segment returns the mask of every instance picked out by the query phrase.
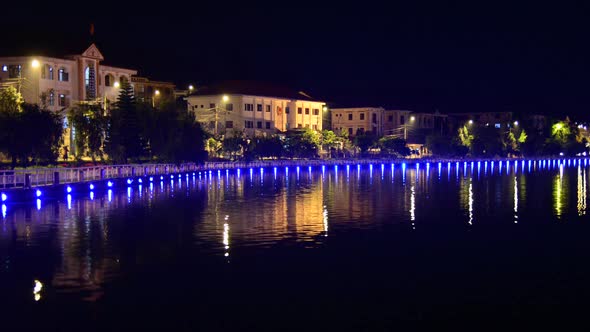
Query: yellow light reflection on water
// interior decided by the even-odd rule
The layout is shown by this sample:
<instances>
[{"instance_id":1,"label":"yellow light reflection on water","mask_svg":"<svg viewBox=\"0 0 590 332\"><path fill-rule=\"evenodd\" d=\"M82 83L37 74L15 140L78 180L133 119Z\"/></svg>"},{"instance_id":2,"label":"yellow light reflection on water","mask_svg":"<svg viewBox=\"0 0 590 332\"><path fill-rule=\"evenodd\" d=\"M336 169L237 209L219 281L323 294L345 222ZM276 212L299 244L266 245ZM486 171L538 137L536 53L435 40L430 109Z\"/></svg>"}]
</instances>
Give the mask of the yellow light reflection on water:
<instances>
[{"instance_id":1,"label":"yellow light reflection on water","mask_svg":"<svg viewBox=\"0 0 590 332\"><path fill-rule=\"evenodd\" d=\"M35 301L39 301L41 298L41 291L43 287L43 284L38 280L34 280L34 286L33 291L34 299Z\"/></svg>"},{"instance_id":2,"label":"yellow light reflection on water","mask_svg":"<svg viewBox=\"0 0 590 332\"><path fill-rule=\"evenodd\" d=\"M586 178L586 172L582 170L581 166L578 166L577 187L577 199L578 197L577 206L579 216L586 215L586 195L587 191Z\"/></svg>"},{"instance_id":3,"label":"yellow light reflection on water","mask_svg":"<svg viewBox=\"0 0 590 332\"><path fill-rule=\"evenodd\" d=\"M473 188L472 179L470 179L469 188L468 210L469 212L469 220L468 222L471 226L473 223L473 201L474 203L473 196Z\"/></svg>"},{"instance_id":4,"label":"yellow light reflection on water","mask_svg":"<svg viewBox=\"0 0 590 332\"><path fill-rule=\"evenodd\" d=\"M412 185L411 187L410 206L410 217L412 225L412 228L415 229L415 186Z\"/></svg>"},{"instance_id":5,"label":"yellow light reflection on water","mask_svg":"<svg viewBox=\"0 0 590 332\"><path fill-rule=\"evenodd\" d=\"M553 186L553 194L555 214L560 219L563 212L563 192L562 188L563 182L563 163L559 167L559 175L555 175Z\"/></svg>"},{"instance_id":6,"label":"yellow light reflection on water","mask_svg":"<svg viewBox=\"0 0 590 332\"><path fill-rule=\"evenodd\" d=\"M514 223L518 223L518 183L516 175L515 174L514 181Z\"/></svg>"}]
</instances>

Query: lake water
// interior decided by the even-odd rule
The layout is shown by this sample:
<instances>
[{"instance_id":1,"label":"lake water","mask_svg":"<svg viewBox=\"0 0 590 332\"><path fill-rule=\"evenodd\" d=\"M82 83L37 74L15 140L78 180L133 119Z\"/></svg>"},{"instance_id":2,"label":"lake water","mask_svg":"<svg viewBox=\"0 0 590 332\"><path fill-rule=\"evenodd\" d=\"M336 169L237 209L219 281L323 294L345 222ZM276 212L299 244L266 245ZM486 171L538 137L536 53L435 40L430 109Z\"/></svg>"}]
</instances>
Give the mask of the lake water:
<instances>
[{"instance_id":1,"label":"lake water","mask_svg":"<svg viewBox=\"0 0 590 332\"><path fill-rule=\"evenodd\" d=\"M140 329L193 330L200 327L209 330L311 330L329 328L344 330L388 329L405 324L474 320L511 321L582 318L590 289L590 233L587 202L589 168L586 161L571 161L561 165L555 162L482 163L399 165L279 168L211 172L115 188L110 191L65 195L61 201L39 201L28 204L3 206L0 224L0 289L4 326L89 330Z\"/></svg>"}]
</instances>

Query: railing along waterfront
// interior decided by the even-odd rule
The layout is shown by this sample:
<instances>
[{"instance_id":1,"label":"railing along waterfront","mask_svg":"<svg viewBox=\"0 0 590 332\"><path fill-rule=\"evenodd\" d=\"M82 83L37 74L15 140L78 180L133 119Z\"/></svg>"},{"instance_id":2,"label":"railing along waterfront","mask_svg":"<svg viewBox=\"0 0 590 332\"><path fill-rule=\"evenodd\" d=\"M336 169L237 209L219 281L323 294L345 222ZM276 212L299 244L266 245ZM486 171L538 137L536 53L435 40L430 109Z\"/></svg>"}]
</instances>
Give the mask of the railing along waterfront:
<instances>
[{"instance_id":1,"label":"railing along waterfront","mask_svg":"<svg viewBox=\"0 0 590 332\"><path fill-rule=\"evenodd\" d=\"M87 167L59 168L37 168L13 170L0 170L0 189L25 188L74 183L130 177L163 175L173 173L245 168L276 167L309 166L357 165L400 163L444 163L498 161L519 161L525 159L507 158L485 159L431 158L423 158L409 159L400 158L396 159L357 159L285 160L243 161L209 162L199 165L193 163L179 164L140 164L118 165L102 165ZM564 160L570 158L536 158L526 160ZM586 157L579 157L573 159L586 159Z\"/></svg>"}]
</instances>

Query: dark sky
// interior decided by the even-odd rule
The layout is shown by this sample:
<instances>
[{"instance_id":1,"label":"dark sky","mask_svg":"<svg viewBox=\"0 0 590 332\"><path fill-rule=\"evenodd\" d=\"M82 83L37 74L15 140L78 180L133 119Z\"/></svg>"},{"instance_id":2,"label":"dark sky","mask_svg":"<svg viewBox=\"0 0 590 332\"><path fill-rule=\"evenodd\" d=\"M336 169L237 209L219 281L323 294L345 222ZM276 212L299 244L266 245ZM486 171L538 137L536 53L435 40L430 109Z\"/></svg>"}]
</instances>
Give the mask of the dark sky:
<instances>
[{"instance_id":1,"label":"dark sky","mask_svg":"<svg viewBox=\"0 0 590 332\"><path fill-rule=\"evenodd\" d=\"M381 106L427 111L438 109L442 112L503 110L585 116L589 108L590 14L586 4L565 5L557 1L553 7L536 4L501 6L497 3L481 4L420 3L405 1L400 3L376 4L366 1L323 5L294 2L271 6L242 1L240 5L225 3L218 5L196 2L187 5L144 2L141 8L131 8L126 2L87 14L63 11L58 8L15 8L12 12L27 12L25 16L4 14L0 26L0 54L50 49L57 53L63 48L85 44L89 37L89 23L95 23L95 38L106 59L105 63L139 69L143 75L157 79L174 81L180 88L192 82L196 85L231 79L268 81L302 90L335 106Z\"/></svg>"}]
</instances>

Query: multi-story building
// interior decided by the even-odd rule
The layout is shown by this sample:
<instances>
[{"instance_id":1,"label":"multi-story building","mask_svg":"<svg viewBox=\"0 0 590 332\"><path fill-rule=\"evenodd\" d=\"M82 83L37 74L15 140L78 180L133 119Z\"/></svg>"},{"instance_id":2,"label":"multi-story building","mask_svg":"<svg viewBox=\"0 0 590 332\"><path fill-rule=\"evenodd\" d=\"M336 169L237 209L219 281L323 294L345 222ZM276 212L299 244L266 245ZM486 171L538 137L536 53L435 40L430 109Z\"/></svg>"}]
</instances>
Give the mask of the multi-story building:
<instances>
[{"instance_id":1,"label":"multi-story building","mask_svg":"<svg viewBox=\"0 0 590 332\"><path fill-rule=\"evenodd\" d=\"M103 104L117 100L119 83L125 81L130 82L131 76L137 74L137 70L109 66L102 64L104 57L94 43L79 55L71 55L59 58L36 55L32 56L0 57L0 86L14 85L21 93L25 102L34 103L43 103L51 110L61 110L82 101L96 102Z\"/></svg>"},{"instance_id":2,"label":"multi-story building","mask_svg":"<svg viewBox=\"0 0 590 332\"><path fill-rule=\"evenodd\" d=\"M449 113L448 116L454 130L458 129L457 128L466 124L472 124L478 126L493 126L494 128L507 130L514 125L512 112L473 112L469 113Z\"/></svg>"},{"instance_id":3,"label":"multi-story building","mask_svg":"<svg viewBox=\"0 0 590 332\"><path fill-rule=\"evenodd\" d=\"M188 110L194 113L197 121L201 122L206 130L213 133L222 135L236 130L243 131L249 136L275 133L297 128L310 128L318 131L322 131L323 115L327 110L325 103L315 99L303 92L297 92L265 84L236 81L231 81L214 86L198 88L186 98Z\"/></svg>"},{"instance_id":4,"label":"multi-story building","mask_svg":"<svg viewBox=\"0 0 590 332\"><path fill-rule=\"evenodd\" d=\"M358 108L335 108L331 109L331 121L333 130L339 132L343 130L348 132L349 136L361 135L367 132L373 133L377 135L381 135L383 131L383 123L384 109L380 107L362 107Z\"/></svg>"},{"instance_id":5,"label":"multi-story building","mask_svg":"<svg viewBox=\"0 0 590 332\"><path fill-rule=\"evenodd\" d=\"M145 77L133 76L131 79L134 89L134 93L137 100L144 102L151 103L152 105L156 105L164 101L171 101L175 99L175 85L169 82L155 81L149 79Z\"/></svg>"}]
</instances>

